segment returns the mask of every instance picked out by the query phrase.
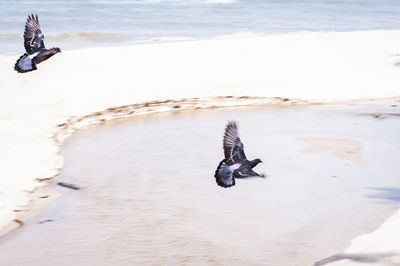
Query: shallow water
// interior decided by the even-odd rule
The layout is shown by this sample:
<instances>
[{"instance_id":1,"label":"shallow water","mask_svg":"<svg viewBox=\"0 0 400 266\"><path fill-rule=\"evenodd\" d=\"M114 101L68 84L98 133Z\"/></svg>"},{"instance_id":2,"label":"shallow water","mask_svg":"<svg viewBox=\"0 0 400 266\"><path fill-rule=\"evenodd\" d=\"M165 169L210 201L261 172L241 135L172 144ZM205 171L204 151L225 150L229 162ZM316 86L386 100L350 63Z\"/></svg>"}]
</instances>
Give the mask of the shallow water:
<instances>
[{"instance_id":1,"label":"shallow water","mask_svg":"<svg viewBox=\"0 0 400 266\"><path fill-rule=\"evenodd\" d=\"M310 265L316 261L342 251L353 237L372 231L399 206L399 199L396 195L400 188L398 159L393 156L400 148L399 132L400 118L377 119L363 114L378 111L399 112L398 107L315 107L306 108L187 111L181 113L157 114L141 118L115 121L102 126L80 131L66 143L63 149L65 164L58 181L73 183L83 188L76 191L54 186L64 195L41 215L30 221L23 227L0 240L1 265L100 265L167 264L302 265ZM237 180L237 185L227 190L217 186L213 177L215 169L222 157L222 138L225 122L230 119L238 120L240 133L248 158L259 157L265 162L254 169L268 175L267 179L255 178L247 180Z\"/></svg>"},{"instance_id":2,"label":"shallow water","mask_svg":"<svg viewBox=\"0 0 400 266\"><path fill-rule=\"evenodd\" d=\"M382 30L399 29L398 16L400 9L400 2L396 0L280 0L122 0L118 1L104 0L76 0L72 1L56 0L23 0L19 1L1 0L0 6L0 54L9 53L14 53L18 54L23 52L23 45L22 36L27 15L31 13L38 13L47 46L58 46L64 49L84 47L125 44L153 40L166 40L188 38L204 38L228 35L247 34L269 34L304 31L343 31L366 30Z\"/></svg>"}]
</instances>

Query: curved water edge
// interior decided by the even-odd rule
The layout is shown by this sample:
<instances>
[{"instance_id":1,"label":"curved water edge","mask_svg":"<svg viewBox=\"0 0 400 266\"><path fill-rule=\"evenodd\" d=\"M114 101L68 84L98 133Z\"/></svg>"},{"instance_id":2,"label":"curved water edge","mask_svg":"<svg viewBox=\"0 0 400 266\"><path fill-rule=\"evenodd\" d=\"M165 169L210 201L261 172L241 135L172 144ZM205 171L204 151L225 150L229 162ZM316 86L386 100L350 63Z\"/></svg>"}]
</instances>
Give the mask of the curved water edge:
<instances>
[{"instance_id":1,"label":"curved water edge","mask_svg":"<svg viewBox=\"0 0 400 266\"><path fill-rule=\"evenodd\" d=\"M52 138L58 151L55 156L59 156L59 165L53 165L48 167L57 169L54 175L40 177L36 179L38 183L36 187L27 192L28 203L26 206L15 209L15 217L10 222L0 229L0 237L24 225L25 222L39 214L60 196L57 192L53 191L49 197L43 197L43 194L47 194L52 190L50 186L57 178L63 165L63 160L60 153L63 143L75 132L80 129L98 124L102 124L108 121L120 118L126 118L164 112L174 112L184 110L207 109L213 109L231 107L262 106L279 107L283 107L307 105L314 105L320 103L296 99L291 99L279 97L229 96L218 96L220 97L188 98L171 100L155 101L112 107L106 109L102 111L97 111L81 117L71 117L64 123L58 124L55 129L55 132Z\"/></svg>"},{"instance_id":2,"label":"curved water edge","mask_svg":"<svg viewBox=\"0 0 400 266\"><path fill-rule=\"evenodd\" d=\"M141 103L111 107L104 110L91 113L81 117L71 117L64 123L58 124L52 137L58 149L57 157L60 156L61 165L52 165L58 169L54 175L50 176L45 176L35 179L39 182L37 187L29 191L27 196L29 200L28 204L24 207L15 211L17 214L13 220L7 225L0 229L0 237L22 226L28 220L36 216L45 208L55 201L59 195L56 193L54 197L46 198L41 198L38 203L37 194L42 194L42 190L47 191L50 185L56 180L63 165L63 161L60 153L63 143L78 130L87 127L107 122L115 119L139 116L163 112L174 112L184 110L207 109L213 109L231 107L250 107L259 106L276 108L285 107L323 105L360 105L364 104L373 105L387 105L400 103L400 97L393 97L377 99L365 99L342 101L324 101L318 102L299 99L292 99L280 97L231 96L203 97L188 98L159 101L153 101ZM38 204L40 210L30 210L30 206L36 206Z\"/></svg>"},{"instance_id":3,"label":"curved water edge","mask_svg":"<svg viewBox=\"0 0 400 266\"><path fill-rule=\"evenodd\" d=\"M212 108L235 107L253 107L257 106L264 107L287 107L304 106L319 105L319 103L313 103L305 101L280 98L246 97L235 97L230 96L226 97L219 97L203 99L196 98L190 99L175 100L159 101L109 108L101 112L97 112L78 118L72 117L65 123L58 125L57 132L54 136L55 144L60 148L67 138L73 134L77 130L92 125L101 124L108 120L127 117L138 116L163 112L171 112L182 110L209 109ZM346 102L347 105L366 104L381 104L385 101L385 104L391 104L398 103L399 99L392 98L384 100L356 101ZM35 191L39 199L35 202L44 200L44 192L39 190ZM54 181L54 177L51 179L41 179L42 183L48 184ZM379 118L379 114L367 114L375 116ZM22 220L18 220L20 225L24 222ZM343 102L335 104L343 105Z\"/></svg>"}]
</instances>

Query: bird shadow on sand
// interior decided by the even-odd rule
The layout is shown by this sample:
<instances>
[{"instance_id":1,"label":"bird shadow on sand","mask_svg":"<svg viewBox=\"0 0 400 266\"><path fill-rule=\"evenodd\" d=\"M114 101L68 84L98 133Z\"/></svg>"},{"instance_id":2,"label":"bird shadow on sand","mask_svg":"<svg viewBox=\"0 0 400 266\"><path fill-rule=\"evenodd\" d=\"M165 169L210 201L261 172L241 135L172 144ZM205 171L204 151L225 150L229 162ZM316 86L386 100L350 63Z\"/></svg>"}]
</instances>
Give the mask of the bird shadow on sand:
<instances>
[{"instance_id":1,"label":"bird shadow on sand","mask_svg":"<svg viewBox=\"0 0 400 266\"><path fill-rule=\"evenodd\" d=\"M376 187L370 187L372 188L368 188L375 194L369 194L365 197L371 198L378 199L380 199L391 202L392 203L400 203L400 188L394 188Z\"/></svg>"},{"instance_id":2,"label":"bird shadow on sand","mask_svg":"<svg viewBox=\"0 0 400 266\"><path fill-rule=\"evenodd\" d=\"M400 255L400 254L394 253L374 253L370 254L366 253L367 254L337 254L326 258L314 263L314 266L320 266L339 261L344 260L348 260L352 262L363 263L366 265L370 265L372 263L380 263L380 265L385 265L390 266L399 265L393 262L390 262L390 258L396 256Z\"/></svg>"}]
</instances>

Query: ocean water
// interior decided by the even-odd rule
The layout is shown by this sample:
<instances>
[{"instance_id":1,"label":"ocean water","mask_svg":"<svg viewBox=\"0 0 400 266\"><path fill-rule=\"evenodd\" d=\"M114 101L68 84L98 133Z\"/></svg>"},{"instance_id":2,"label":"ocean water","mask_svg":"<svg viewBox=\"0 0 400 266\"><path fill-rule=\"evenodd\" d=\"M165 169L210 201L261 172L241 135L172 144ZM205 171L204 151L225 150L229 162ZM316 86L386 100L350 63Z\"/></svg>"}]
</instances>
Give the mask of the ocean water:
<instances>
[{"instance_id":1,"label":"ocean water","mask_svg":"<svg viewBox=\"0 0 400 266\"><path fill-rule=\"evenodd\" d=\"M115 45L154 41L180 40L190 38L206 38L219 36L272 34L302 31L343 31L366 30L387 30L400 28L398 17L400 13L400 1L396 0L239 0L98 0L76 0L72 1L60 0L24 0L18 1L0 0L0 54L10 53L17 54L23 52L22 36L27 15L31 13L37 13L46 39L46 45L51 46L59 46L65 49L93 46Z\"/></svg>"}]
</instances>

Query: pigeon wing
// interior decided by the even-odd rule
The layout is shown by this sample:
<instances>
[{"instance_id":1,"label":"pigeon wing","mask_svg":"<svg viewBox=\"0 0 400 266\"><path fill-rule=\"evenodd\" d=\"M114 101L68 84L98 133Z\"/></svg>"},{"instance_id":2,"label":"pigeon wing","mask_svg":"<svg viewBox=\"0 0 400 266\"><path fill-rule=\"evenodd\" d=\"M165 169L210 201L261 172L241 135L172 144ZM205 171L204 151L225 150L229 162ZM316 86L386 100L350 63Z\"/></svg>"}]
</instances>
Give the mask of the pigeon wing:
<instances>
[{"instance_id":1,"label":"pigeon wing","mask_svg":"<svg viewBox=\"0 0 400 266\"><path fill-rule=\"evenodd\" d=\"M223 142L224 153L226 161L229 165L240 162L244 160L247 160L244 151L244 146L239 137L236 121L230 121L226 127Z\"/></svg>"},{"instance_id":2,"label":"pigeon wing","mask_svg":"<svg viewBox=\"0 0 400 266\"><path fill-rule=\"evenodd\" d=\"M24 37L24 45L26 52L30 55L35 53L45 48L44 41L44 36L42 32L41 31L39 22L37 14L35 17L32 13L28 18L25 26Z\"/></svg>"},{"instance_id":3,"label":"pigeon wing","mask_svg":"<svg viewBox=\"0 0 400 266\"><path fill-rule=\"evenodd\" d=\"M238 169L234 170L232 175L236 178L245 178L257 176L262 177L266 177L262 174L259 174L256 172L252 170L250 166L243 166Z\"/></svg>"},{"instance_id":4,"label":"pigeon wing","mask_svg":"<svg viewBox=\"0 0 400 266\"><path fill-rule=\"evenodd\" d=\"M41 51L38 55L33 58L33 62L36 64L38 64L46 60L54 55L59 52L60 52L60 49L58 48L53 48L46 50L46 49Z\"/></svg>"}]
</instances>

